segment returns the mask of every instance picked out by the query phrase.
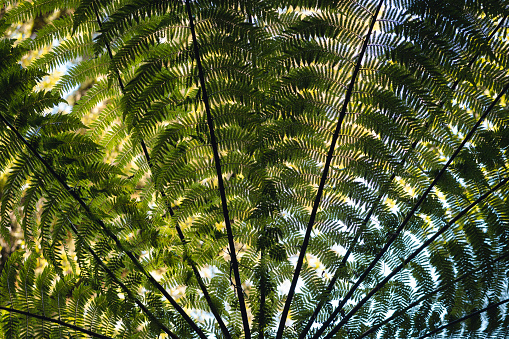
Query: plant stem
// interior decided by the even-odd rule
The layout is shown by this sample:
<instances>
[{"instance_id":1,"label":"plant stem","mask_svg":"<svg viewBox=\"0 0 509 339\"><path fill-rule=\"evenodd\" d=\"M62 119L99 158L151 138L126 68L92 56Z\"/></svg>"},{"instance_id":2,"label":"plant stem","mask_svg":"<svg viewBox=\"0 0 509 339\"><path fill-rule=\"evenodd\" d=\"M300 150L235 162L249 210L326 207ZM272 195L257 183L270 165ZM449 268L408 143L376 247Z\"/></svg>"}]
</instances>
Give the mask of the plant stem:
<instances>
[{"instance_id":1,"label":"plant stem","mask_svg":"<svg viewBox=\"0 0 509 339\"><path fill-rule=\"evenodd\" d=\"M219 155L217 142L214 129L213 119L207 92L205 79L200 55L198 42L195 30L194 21L189 0L186 0L185 4L187 10L190 28L192 36L195 58L198 70L202 95L202 100L204 104L207 117L207 124L209 129L210 141L212 147L214 160L218 182L219 193L220 193L222 207L229 244L231 263L235 279L235 287L239 302L245 337L247 339L251 338L250 330L243 290L242 291L241 281L236 253L235 246L234 237L231 225L227 203L226 194L223 179L220 159Z\"/></svg>"},{"instance_id":2,"label":"plant stem","mask_svg":"<svg viewBox=\"0 0 509 339\"><path fill-rule=\"evenodd\" d=\"M509 302L509 299L506 299L497 303L493 303L482 309L469 314L461 318L451 322L436 329L418 338L419 339L423 339L431 336L436 333L437 333L450 326L452 326L456 324L466 320L481 313L483 313L493 308L498 307Z\"/></svg>"},{"instance_id":3,"label":"plant stem","mask_svg":"<svg viewBox=\"0 0 509 339\"><path fill-rule=\"evenodd\" d=\"M332 160L335 148L343 121L346 115L347 107L350 101L360 68L379 12L384 1L382 0L379 3L370 23L367 34L364 40L357 62L356 66L353 72L349 86L347 90L336 128L331 141L331 145L327 156L320 182L310 215L310 219L306 229L306 232L301 247L294 274L281 317L277 334L275 339L281 339L290 308L304 260L308 245L311 237L311 233L315 220Z\"/></svg>"}]
</instances>

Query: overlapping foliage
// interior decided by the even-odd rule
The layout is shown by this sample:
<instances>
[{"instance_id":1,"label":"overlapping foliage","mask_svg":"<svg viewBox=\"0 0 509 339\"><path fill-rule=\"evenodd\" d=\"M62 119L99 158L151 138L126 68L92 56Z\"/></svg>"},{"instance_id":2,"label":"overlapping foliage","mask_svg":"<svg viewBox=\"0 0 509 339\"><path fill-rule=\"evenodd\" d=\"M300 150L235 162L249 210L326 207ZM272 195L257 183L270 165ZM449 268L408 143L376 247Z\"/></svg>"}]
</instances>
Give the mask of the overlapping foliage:
<instances>
[{"instance_id":1,"label":"overlapping foliage","mask_svg":"<svg viewBox=\"0 0 509 339\"><path fill-rule=\"evenodd\" d=\"M45 0L12 4L5 0L4 26L66 8L65 12L18 46L4 39L0 46L0 171L6 179L1 196L1 234L6 240L14 222L23 226L25 245L9 258L0 276L1 338L121 338L343 338L506 337L509 328L507 262L509 251L507 150L509 143L507 92L509 88L509 3L503 0L261 1ZM66 61L74 63L50 93L32 90L43 75ZM68 114L47 111L62 102L64 94L86 82L87 90ZM53 44L52 50L22 69L17 63L26 52Z\"/></svg>"}]
</instances>

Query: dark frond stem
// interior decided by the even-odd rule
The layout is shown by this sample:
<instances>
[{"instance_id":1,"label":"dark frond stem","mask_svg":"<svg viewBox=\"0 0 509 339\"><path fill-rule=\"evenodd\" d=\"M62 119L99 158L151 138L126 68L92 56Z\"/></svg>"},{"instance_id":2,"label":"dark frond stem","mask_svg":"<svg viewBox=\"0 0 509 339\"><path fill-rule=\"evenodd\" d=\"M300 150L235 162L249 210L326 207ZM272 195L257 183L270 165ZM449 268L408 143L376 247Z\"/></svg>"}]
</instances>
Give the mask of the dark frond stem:
<instances>
[{"instance_id":1,"label":"dark frond stem","mask_svg":"<svg viewBox=\"0 0 509 339\"><path fill-rule=\"evenodd\" d=\"M17 137L30 151L44 166L50 173L62 186L78 203L84 210L89 218L98 225L100 226L107 236L113 240L118 248L127 255L137 268L149 281L153 286L157 288L176 310L196 332L202 339L206 339L207 338L204 333L185 311L169 294L164 287L157 282L150 273L148 273L132 252L124 248L124 247L116 235L108 229L102 220L97 217L91 212L90 208L81 198L77 192L69 187L65 181L52 167L25 139L12 124L9 123L1 113L0 115L0 120L6 124L16 135Z\"/></svg>"},{"instance_id":2,"label":"dark frond stem","mask_svg":"<svg viewBox=\"0 0 509 339\"><path fill-rule=\"evenodd\" d=\"M261 266L261 276L260 289L259 324L259 328L258 339L264 339L264 333L266 324L265 321L265 314L266 292L267 285L265 284L266 280L266 270L265 255L264 250L261 250L261 256L260 260Z\"/></svg>"},{"instance_id":3,"label":"dark frond stem","mask_svg":"<svg viewBox=\"0 0 509 339\"><path fill-rule=\"evenodd\" d=\"M123 93L125 92L125 88L121 77L118 69L115 69L115 70L121 91ZM143 139L140 138L140 142L145 156L148 160L150 159L148 151L145 143ZM113 59L113 56L111 48L109 43L107 42L106 41L106 46L107 50L110 60ZM100 29L102 29L102 23L98 13L97 8L95 8L96 19ZM148 161L150 167L150 161Z\"/></svg>"},{"instance_id":4,"label":"dark frond stem","mask_svg":"<svg viewBox=\"0 0 509 339\"><path fill-rule=\"evenodd\" d=\"M222 172L217 143L215 135L212 115L209 101L207 93L205 79L200 57L199 48L194 25L194 21L189 0L185 2L188 15L190 29L192 35L195 57L198 70L202 94L202 100L206 110L207 120L210 136L218 182L218 186L220 194L224 219L229 243L231 263L235 279L235 287L239 301L245 337L247 339L251 338L248 318L247 313L246 305L242 288L238 264L235 247L233 232L231 226L225 190L223 181Z\"/></svg>"},{"instance_id":5,"label":"dark frond stem","mask_svg":"<svg viewBox=\"0 0 509 339\"><path fill-rule=\"evenodd\" d=\"M451 322L436 329L418 338L419 339L423 339L431 336L441 331L446 328L469 319L470 318L485 312L493 308L495 308L505 304L509 302L509 299L506 299L497 303L493 303L482 309L469 314L461 318Z\"/></svg>"},{"instance_id":6,"label":"dark frond stem","mask_svg":"<svg viewBox=\"0 0 509 339\"><path fill-rule=\"evenodd\" d=\"M267 272L267 268L265 259L266 255L265 253L265 249L261 249L260 258L261 273L260 290L260 297L259 314L258 335L258 339L264 339L265 335L266 320L265 309L267 293L267 286L266 282ZM253 25L253 17L248 9L247 14L248 17L247 20L251 28ZM252 53L252 58L251 60L253 69L256 69L256 58L255 53ZM252 35L249 39L249 43L254 43L255 39ZM264 226L264 234L266 230Z\"/></svg>"},{"instance_id":7,"label":"dark frond stem","mask_svg":"<svg viewBox=\"0 0 509 339\"><path fill-rule=\"evenodd\" d=\"M195 262L188 256L188 262L191 267L197 281L210 309L219 325L223 334L226 339L230 339L231 336L215 305L214 304L200 274ZM146 144L140 136L140 143L146 160L152 172L153 166ZM183 233L180 226L176 223L175 227L180 240L186 250L187 250L187 244ZM119 72L117 68L116 72L118 83L123 94L125 91L125 87ZM165 201L166 208L171 217L173 217L174 213L169 202ZM105 43L110 59L114 58L113 57L110 45L107 41ZM95 14L100 28L102 28L102 23L96 9ZM164 200L166 196L164 191L159 191Z\"/></svg>"},{"instance_id":8,"label":"dark frond stem","mask_svg":"<svg viewBox=\"0 0 509 339\"><path fill-rule=\"evenodd\" d=\"M351 297L355 291L368 275L398 236L413 216L422 203L452 162L462 149L464 146L471 138L477 129L495 106L503 95L509 90L509 85L506 85L493 101L466 136L458 147L419 199L406 216L402 223L398 227L389 240L380 251L368 267L359 278L339 304L335 311L331 315L317 332L313 338L316 339L320 336L340 312L342 308Z\"/></svg>"},{"instance_id":9,"label":"dark frond stem","mask_svg":"<svg viewBox=\"0 0 509 339\"><path fill-rule=\"evenodd\" d=\"M430 298L434 295L452 286L456 283L464 279L474 272L481 269L483 267L479 266L463 274L452 281L442 285L442 286L424 295L415 301L399 311L395 312L392 316L375 325L355 339L361 339L373 333L383 326L395 319L403 315L408 311L414 307L420 304L421 302ZM496 258L492 263L495 263L509 257L509 252L508 252Z\"/></svg>"},{"instance_id":10,"label":"dark frond stem","mask_svg":"<svg viewBox=\"0 0 509 339\"><path fill-rule=\"evenodd\" d=\"M24 315L27 317L35 318L40 320L49 322L57 324L91 336L95 338L106 339L114 339L111 337L107 336L88 330L84 328L73 325L62 321L50 318L36 314L24 311L6 307L0 306L0 310L9 312L9 314L14 313Z\"/></svg>"},{"instance_id":11,"label":"dark frond stem","mask_svg":"<svg viewBox=\"0 0 509 339\"><path fill-rule=\"evenodd\" d=\"M281 317L277 334L275 339L281 339L284 330L286 319L288 315L299 277L303 264L304 259L310 239L313 226L321 199L333 156L335 148L339 135L343 120L346 115L347 108L356 82L357 76L360 70L363 58L365 53L379 12L384 1L381 0L378 5L372 18L365 38L348 88L346 94L335 131L331 141L331 145L329 149L320 182L310 215L310 219L306 231L301 247L295 270L287 297Z\"/></svg>"},{"instance_id":12,"label":"dark frond stem","mask_svg":"<svg viewBox=\"0 0 509 339\"><path fill-rule=\"evenodd\" d=\"M41 297L42 311L41 326L43 334L44 334L44 318L46 317L45 312L44 294L44 289L43 287L40 291L41 293Z\"/></svg>"},{"instance_id":13,"label":"dark frond stem","mask_svg":"<svg viewBox=\"0 0 509 339\"><path fill-rule=\"evenodd\" d=\"M330 282L326 289L319 298L319 302L317 306L309 320L306 326L299 336L299 339L304 339L311 328L314 322L317 317L323 306L327 301L327 297L332 291L336 282L339 277L341 270L346 264L350 255L358 240L362 232L363 227L367 224L372 214L379 204L384 194L380 194L372 207L362 222L352 241L339 266ZM390 182L394 179L395 175L393 174L388 182Z\"/></svg>"},{"instance_id":14,"label":"dark frond stem","mask_svg":"<svg viewBox=\"0 0 509 339\"><path fill-rule=\"evenodd\" d=\"M497 190L506 184L509 180L509 177L500 182L460 212L449 222L444 226L434 235L427 240L406 259L379 283L342 319L325 338L326 339L332 338L364 304L388 282L399 272L428 246L452 226L461 218L473 208Z\"/></svg>"},{"instance_id":15,"label":"dark frond stem","mask_svg":"<svg viewBox=\"0 0 509 339\"><path fill-rule=\"evenodd\" d=\"M397 173L393 173L389 179L386 186L381 194L379 194L368 213L362 221L359 227L338 268L326 289L319 298L319 302L311 317L310 317L306 326L299 336L299 339L303 339L307 335L323 306L327 301L327 297L332 291L341 271L342 267L344 267L360 236L364 227L365 227L374 212L379 205L389 187L390 183L395 179ZM416 147L422 137L429 127L429 122L427 122L424 127L422 132L419 138L413 142L409 150L404 155L397 168L402 168L406 162L411 153ZM487 40L491 40L497 31L501 28L506 18L505 16L500 21L496 28L492 31ZM480 54L481 53L477 53L468 64L467 68L471 67ZM451 92L455 91L460 81L458 78L451 87ZM439 101L438 107L442 108L444 104L444 101Z\"/></svg>"}]
</instances>

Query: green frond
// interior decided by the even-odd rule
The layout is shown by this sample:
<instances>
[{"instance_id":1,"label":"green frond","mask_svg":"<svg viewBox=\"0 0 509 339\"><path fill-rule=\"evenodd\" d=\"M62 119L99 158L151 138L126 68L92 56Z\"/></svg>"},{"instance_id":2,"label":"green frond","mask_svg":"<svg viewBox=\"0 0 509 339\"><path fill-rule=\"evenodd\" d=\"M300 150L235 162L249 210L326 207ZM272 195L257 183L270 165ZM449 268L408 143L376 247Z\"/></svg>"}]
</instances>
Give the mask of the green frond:
<instances>
[{"instance_id":1,"label":"green frond","mask_svg":"<svg viewBox=\"0 0 509 339\"><path fill-rule=\"evenodd\" d=\"M38 16L46 14L51 13L62 8L73 8L80 3L74 0L64 0L55 2L43 0L38 0L31 2L22 2L12 8L8 13L6 20L10 23L26 22Z\"/></svg>"},{"instance_id":2,"label":"green frond","mask_svg":"<svg viewBox=\"0 0 509 339\"><path fill-rule=\"evenodd\" d=\"M79 58L83 58L87 59L93 56L93 43L91 35L87 36L75 36L69 39L64 40L58 45L54 47L51 51L35 61L32 67L40 68L50 70L69 61L74 61Z\"/></svg>"},{"instance_id":3,"label":"green frond","mask_svg":"<svg viewBox=\"0 0 509 339\"><path fill-rule=\"evenodd\" d=\"M508 327L506 262L509 246L507 195L509 138L507 100L509 85L508 5L506 0L354 1L188 1L103 0L5 2L3 31L20 41L0 40L0 269L0 337L72 338L172 338L279 339L460 337L504 338ZM52 90L35 92L37 84L56 69L66 69Z\"/></svg>"},{"instance_id":4,"label":"green frond","mask_svg":"<svg viewBox=\"0 0 509 339\"><path fill-rule=\"evenodd\" d=\"M73 21L71 16L64 16L50 22L37 32L37 36L33 39L28 39L21 42L20 46L33 50L36 50L53 45L55 41L59 41L67 39L73 35ZM82 24L79 30L74 33L77 35L86 35L97 27L97 26L93 20L85 24ZM70 4L67 8L71 8L74 6Z\"/></svg>"},{"instance_id":5,"label":"green frond","mask_svg":"<svg viewBox=\"0 0 509 339\"><path fill-rule=\"evenodd\" d=\"M60 80L55 87L53 91L63 93L68 92L73 89L80 84L97 78L102 75L107 74L109 61L107 57L103 56L103 57L91 59L85 61L77 65L70 70Z\"/></svg>"}]
</instances>

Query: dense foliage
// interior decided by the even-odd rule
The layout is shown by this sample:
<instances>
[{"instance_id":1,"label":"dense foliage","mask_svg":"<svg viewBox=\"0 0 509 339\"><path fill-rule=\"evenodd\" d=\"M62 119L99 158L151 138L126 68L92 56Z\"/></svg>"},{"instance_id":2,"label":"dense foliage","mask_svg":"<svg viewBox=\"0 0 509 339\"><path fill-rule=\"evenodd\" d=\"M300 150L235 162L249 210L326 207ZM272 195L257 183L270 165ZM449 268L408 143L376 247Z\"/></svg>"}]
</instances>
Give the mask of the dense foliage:
<instances>
[{"instance_id":1,"label":"dense foliage","mask_svg":"<svg viewBox=\"0 0 509 339\"><path fill-rule=\"evenodd\" d=\"M509 329L508 293L509 209L507 155L509 144L509 111L505 101L509 85L509 3L505 0L296 0L182 1L164 0L37 0L19 3L3 0L2 30L30 19L51 15L52 19L31 37L17 42L5 39L0 42L0 110L1 236L7 244L16 225L22 228L24 244L11 254L0 276L0 338L364 338L409 338L440 337L507 338ZM69 69L50 92L36 86L46 74L63 64ZM75 95L70 113L65 109L65 97L80 86L81 97ZM19 65L24 55L46 49L24 67Z\"/></svg>"}]
</instances>

